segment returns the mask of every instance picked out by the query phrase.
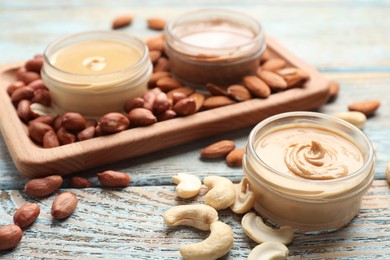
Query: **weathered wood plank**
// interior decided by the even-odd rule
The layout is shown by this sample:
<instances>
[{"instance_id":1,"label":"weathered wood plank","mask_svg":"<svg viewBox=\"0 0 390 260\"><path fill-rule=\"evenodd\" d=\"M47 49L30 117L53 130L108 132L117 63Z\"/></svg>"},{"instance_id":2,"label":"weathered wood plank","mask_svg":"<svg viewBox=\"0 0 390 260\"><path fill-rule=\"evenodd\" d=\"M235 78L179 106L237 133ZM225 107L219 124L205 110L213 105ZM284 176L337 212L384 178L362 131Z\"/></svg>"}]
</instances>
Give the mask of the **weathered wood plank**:
<instances>
[{"instance_id":1,"label":"weathered wood plank","mask_svg":"<svg viewBox=\"0 0 390 260\"><path fill-rule=\"evenodd\" d=\"M79 204L75 213L65 221L56 221L51 218L50 211L53 196L40 200L27 196L24 192L15 190L5 190L0 193L0 225L12 223L12 217L15 210L26 202L37 202L41 208L41 213L36 223L24 231L24 236L19 246L14 250L0 253L0 257L11 258L45 257L58 259L79 257L85 259L100 257L111 258L143 259L147 258L160 259L171 259L179 257L178 249L181 245L198 242L207 237L208 233L185 227L168 228L163 222L162 214L172 206L180 204L195 203L203 203L203 195L198 196L197 200L183 200L176 197L174 191L174 186L131 187L121 190L96 189L70 190L75 193L79 200ZM363 199L361 213L347 227L335 232L316 234L296 234L294 242L289 247L291 260L303 257L313 259L335 258L344 259L360 258L371 259L376 257L385 258L390 258L390 251L387 246L390 242L390 237L386 232L390 227L390 192L386 181L375 181L373 186ZM234 214L229 210L219 211L220 220L230 225L234 231L235 241L233 248L226 259L241 259L246 257L255 245L245 234L240 226L241 216Z\"/></svg>"}]
</instances>

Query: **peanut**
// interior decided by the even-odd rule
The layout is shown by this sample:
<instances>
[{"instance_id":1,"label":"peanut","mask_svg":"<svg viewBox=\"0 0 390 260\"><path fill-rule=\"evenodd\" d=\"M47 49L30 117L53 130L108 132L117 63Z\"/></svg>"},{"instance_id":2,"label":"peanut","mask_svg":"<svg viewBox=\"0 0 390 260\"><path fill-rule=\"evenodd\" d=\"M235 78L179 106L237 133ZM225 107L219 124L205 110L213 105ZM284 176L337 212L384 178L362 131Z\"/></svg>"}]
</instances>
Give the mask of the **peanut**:
<instances>
[{"instance_id":1,"label":"peanut","mask_svg":"<svg viewBox=\"0 0 390 260\"><path fill-rule=\"evenodd\" d=\"M77 198L76 197L73 193L69 192L64 192L57 196L53 202L51 210L51 215L52 215L54 219L60 220L64 219L68 217L73 213L77 206L78 202Z\"/></svg>"},{"instance_id":2,"label":"peanut","mask_svg":"<svg viewBox=\"0 0 390 260\"><path fill-rule=\"evenodd\" d=\"M112 112L107 114L100 118L99 123L101 129L103 133L108 133L106 134L120 132L127 129L129 126L130 122L128 118L122 114L116 112Z\"/></svg>"},{"instance_id":3,"label":"peanut","mask_svg":"<svg viewBox=\"0 0 390 260\"><path fill-rule=\"evenodd\" d=\"M107 187L127 187L130 183L130 177L125 173L116 171L108 170L97 174L99 182L104 186Z\"/></svg>"},{"instance_id":4,"label":"peanut","mask_svg":"<svg viewBox=\"0 0 390 260\"><path fill-rule=\"evenodd\" d=\"M16 225L12 224L8 225L2 226L0 228L0 250L7 250L16 247L19 243L22 238L23 234L23 233L20 227Z\"/></svg>"},{"instance_id":5,"label":"peanut","mask_svg":"<svg viewBox=\"0 0 390 260\"><path fill-rule=\"evenodd\" d=\"M59 189L63 182L63 180L61 176L57 175L54 175L43 178L41 178L33 179L27 182L25 186L25 190L26 194L31 195L37 197L44 197L49 195L53 193L57 190Z\"/></svg>"},{"instance_id":6,"label":"peanut","mask_svg":"<svg viewBox=\"0 0 390 260\"><path fill-rule=\"evenodd\" d=\"M17 210L14 214L13 219L16 226L17 224L20 228L24 228L32 224L36 220L40 213L40 207L35 203L29 203L25 204Z\"/></svg>"}]
</instances>

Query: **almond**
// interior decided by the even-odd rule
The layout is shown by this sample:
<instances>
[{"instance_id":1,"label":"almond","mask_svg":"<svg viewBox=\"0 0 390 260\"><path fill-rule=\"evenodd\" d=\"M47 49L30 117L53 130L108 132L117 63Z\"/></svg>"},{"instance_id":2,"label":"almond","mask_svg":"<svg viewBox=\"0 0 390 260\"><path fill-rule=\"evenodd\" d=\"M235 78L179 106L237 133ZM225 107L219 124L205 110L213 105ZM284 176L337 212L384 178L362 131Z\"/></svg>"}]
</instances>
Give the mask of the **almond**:
<instances>
[{"instance_id":1,"label":"almond","mask_svg":"<svg viewBox=\"0 0 390 260\"><path fill-rule=\"evenodd\" d=\"M237 101L243 101L250 100L252 97L248 89L241 85L232 85L228 87L227 92L229 95L231 97Z\"/></svg>"},{"instance_id":2,"label":"almond","mask_svg":"<svg viewBox=\"0 0 390 260\"><path fill-rule=\"evenodd\" d=\"M25 190L26 194L31 195L37 197L44 197L49 195L53 193L60 188L63 182L63 180L61 176L57 175L53 175L43 178L41 178L33 179L27 182L25 186Z\"/></svg>"},{"instance_id":3,"label":"almond","mask_svg":"<svg viewBox=\"0 0 390 260\"><path fill-rule=\"evenodd\" d=\"M196 104L194 99L192 98L185 98L180 100L173 106L172 110L176 112L178 114L176 115L185 116L190 115L195 113L196 111Z\"/></svg>"},{"instance_id":4,"label":"almond","mask_svg":"<svg viewBox=\"0 0 390 260\"><path fill-rule=\"evenodd\" d=\"M81 114L73 112L68 112L62 115L62 121L61 125L67 130L69 131L73 131L77 132L82 130L85 129L86 125L86 121L84 117Z\"/></svg>"},{"instance_id":5,"label":"almond","mask_svg":"<svg viewBox=\"0 0 390 260\"><path fill-rule=\"evenodd\" d=\"M266 98L271 94L271 90L267 84L259 78L256 76L246 76L243 78L243 82L244 84L249 90L253 96L262 98Z\"/></svg>"},{"instance_id":6,"label":"almond","mask_svg":"<svg viewBox=\"0 0 390 260\"><path fill-rule=\"evenodd\" d=\"M380 106L380 102L377 100L366 100L368 101L356 102L349 105L348 106L348 110L353 111L357 111L362 113L366 115L367 117L373 115Z\"/></svg>"},{"instance_id":7,"label":"almond","mask_svg":"<svg viewBox=\"0 0 390 260\"><path fill-rule=\"evenodd\" d=\"M50 131L54 131L52 127L48 125L43 123L37 122L38 123L31 124L28 126L28 130L30 138L35 141L39 143L41 143L43 142L43 138L46 132Z\"/></svg>"},{"instance_id":8,"label":"almond","mask_svg":"<svg viewBox=\"0 0 390 260\"><path fill-rule=\"evenodd\" d=\"M268 71L262 70L258 71L260 70L257 71L257 76L261 79L274 91L279 91L283 90L287 88L287 83L282 77L275 73Z\"/></svg>"},{"instance_id":9,"label":"almond","mask_svg":"<svg viewBox=\"0 0 390 260\"><path fill-rule=\"evenodd\" d=\"M168 71L170 66L170 63L168 59L164 57L162 57L157 60L153 70L153 72L164 71Z\"/></svg>"},{"instance_id":10,"label":"almond","mask_svg":"<svg viewBox=\"0 0 390 260\"><path fill-rule=\"evenodd\" d=\"M124 115L120 113L114 112L107 114L100 118L99 123L101 129L103 133L108 133L106 134L120 132L127 129L129 126L130 122L128 118Z\"/></svg>"},{"instance_id":11,"label":"almond","mask_svg":"<svg viewBox=\"0 0 390 260\"><path fill-rule=\"evenodd\" d=\"M149 51L149 56L151 60L151 61L153 64L160 58L162 54L161 51L153 50L151 51Z\"/></svg>"},{"instance_id":12,"label":"almond","mask_svg":"<svg viewBox=\"0 0 390 260\"><path fill-rule=\"evenodd\" d=\"M71 187L76 188L87 188L92 186L89 180L85 178L74 176L71 179Z\"/></svg>"},{"instance_id":13,"label":"almond","mask_svg":"<svg viewBox=\"0 0 390 260\"><path fill-rule=\"evenodd\" d=\"M334 81L330 81L328 85L329 89L329 97L327 102L329 103L334 101L337 97L339 92L340 87L338 83Z\"/></svg>"},{"instance_id":14,"label":"almond","mask_svg":"<svg viewBox=\"0 0 390 260\"><path fill-rule=\"evenodd\" d=\"M161 113L165 111L171 107L171 102L168 98L166 93L162 92L158 94L157 93L156 98L153 107L153 112L155 112L157 114Z\"/></svg>"},{"instance_id":15,"label":"almond","mask_svg":"<svg viewBox=\"0 0 390 260\"><path fill-rule=\"evenodd\" d=\"M38 73L29 71L24 71L26 72L21 72L17 74L17 80L23 81L26 85L27 85L32 82L36 80L40 79L40 75Z\"/></svg>"},{"instance_id":16,"label":"almond","mask_svg":"<svg viewBox=\"0 0 390 260\"><path fill-rule=\"evenodd\" d=\"M97 174L99 182L104 186L107 187L127 187L130 183L130 177L125 173L116 171L108 170Z\"/></svg>"},{"instance_id":17,"label":"almond","mask_svg":"<svg viewBox=\"0 0 390 260\"><path fill-rule=\"evenodd\" d=\"M289 68L282 69L277 71L277 74L283 77L284 79L287 83L287 88L290 88L302 85L304 82L310 78L310 75L306 72L300 69L296 68L289 67Z\"/></svg>"},{"instance_id":18,"label":"almond","mask_svg":"<svg viewBox=\"0 0 390 260\"><path fill-rule=\"evenodd\" d=\"M35 203L29 203L25 204L17 210L14 214L13 219L14 223L20 227L20 228L24 228L32 224L36 220L40 213L40 207Z\"/></svg>"},{"instance_id":19,"label":"almond","mask_svg":"<svg viewBox=\"0 0 390 260\"><path fill-rule=\"evenodd\" d=\"M165 121L173 118L176 117L176 112L170 109L167 110L162 113L158 115L157 116L157 120L160 121Z\"/></svg>"},{"instance_id":20,"label":"almond","mask_svg":"<svg viewBox=\"0 0 390 260\"><path fill-rule=\"evenodd\" d=\"M16 225L12 224L8 224L10 225L1 226L0 229L0 250L7 250L16 247L22 239L23 233L20 227Z\"/></svg>"},{"instance_id":21,"label":"almond","mask_svg":"<svg viewBox=\"0 0 390 260\"><path fill-rule=\"evenodd\" d=\"M150 38L146 40L146 44L148 47L149 51L156 50L161 52L164 51L165 45L165 41L163 35L158 35L160 36L155 36Z\"/></svg>"},{"instance_id":22,"label":"almond","mask_svg":"<svg viewBox=\"0 0 390 260\"><path fill-rule=\"evenodd\" d=\"M235 103L235 101L225 96L213 96L206 98L204 102L202 107L207 110L207 109L211 109L220 107L228 105Z\"/></svg>"},{"instance_id":23,"label":"almond","mask_svg":"<svg viewBox=\"0 0 390 260\"><path fill-rule=\"evenodd\" d=\"M34 91L34 95L32 99L31 98L31 103L37 103L41 104L45 106L50 106L51 104L51 97L49 91L46 89L40 88Z\"/></svg>"},{"instance_id":24,"label":"almond","mask_svg":"<svg viewBox=\"0 0 390 260\"><path fill-rule=\"evenodd\" d=\"M76 142L76 136L72 133L67 130L63 127L61 127L56 133L59 141L61 145L71 144L72 143Z\"/></svg>"},{"instance_id":25,"label":"almond","mask_svg":"<svg viewBox=\"0 0 390 260\"><path fill-rule=\"evenodd\" d=\"M28 122L34 118L34 114L31 109L30 107L31 103L29 100L22 100L18 103L17 110L17 114L20 119L26 123Z\"/></svg>"},{"instance_id":26,"label":"almond","mask_svg":"<svg viewBox=\"0 0 390 260\"><path fill-rule=\"evenodd\" d=\"M56 133L54 131L50 130L51 131L46 132L44 136L43 137L43 147L46 148L51 148L60 146L60 142L58 138Z\"/></svg>"},{"instance_id":27,"label":"almond","mask_svg":"<svg viewBox=\"0 0 390 260\"><path fill-rule=\"evenodd\" d=\"M138 127L139 126L147 126L153 124L157 122L157 119L150 110L143 108L136 108L132 110L131 110L128 115L129 118L132 126Z\"/></svg>"},{"instance_id":28,"label":"almond","mask_svg":"<svg viewBox=\"0 0 390 260\"><path fill-rule=\"evenodd\" d=\"M130 15L122 15L115 18L112 23L112 29L117 29L122 28L128 26L132 23L133 19L134 18Z\"/></svg>"},{"instance_id":29,"label":"almond","mask_svg":"<svg viewBox=\"0 0 390 260\"><path fill-rule=\"evenodd\" d=\"M34 90L31 88L27 86L26 87L18 88L14 90L11 96L11 101L16 104L17 103L20 101L25 99L28 100L32 99L34 96Z\"/></svg>"},{"instance_id":30,"label":"almond","mask_svg":"<svg viewBox=\"0 0 390 260\"><path fill-rule=\"evenodd\" d=\"M211 95L216 96L229 96L228 92L223 88L211 83L207 83L209 84L206 84L206 88L210 93Z\"/></svg>"},{"instance_id":31,"label":"almond","mask_svg":"<svg viewBox=\"0 0 390 260\"><path fill-rule=\"evenodd\" d=\"M77 206L78 202L77 198L76 197L73 193L69 192L64 192L62 193L56 197L52 204L51 213L54 219L60 220L64 219L68 217L73 213Z\"/></svg>"},{"instance_id":32,"label":"almond","mask_svg":"<svg viewBox=\"0 0 390 260\"><path fill-rule=\"evenodd\" d=\"M167 96L169 100L173 101L173 95L176 93L178 93L182 94L186 97L190 96L193 92L194 94L194 89L189 87L180 87L176 88L167 92Z\"/></svg>"},{"instance_id":33,"label":"almond","mask_svg":"<svg viewBox=\"0 0 390 260\"><path fill-rule=\"evenodd\" d=\"M11 83L7 88L7 92L10 97L15 90L26 86L24 82L22 81L18 81Z\"/></svg>"},{"instance_id":34,"label":"almond","mask_svg":"<svg viewBox=\"0 0 390 260\"><path fill-rule=\"evenodd\" d=\"M261 68L264 70L269 71L275 71L279 70L283 68L287 65L287 63L284 59L276 58L271 58L264 63Z\"/></svg>"},{"instance_id":35,"label":"almond","mask_svg":"<svg viewBox=\"0 0 390 260\"><path fill-rule=\"evenodd\" d=\"M84 130L80 131L77 135L77 139L80 141L92 139L95 135L95 126L92 125L87 127Z\"/></svg>"},{"instance_id":36,"label":"almond","mask_svg":"<svg viewBox=\"0 0 390 260\"><path fill-rule=\"evenodd\" d=\"M41 69L43 65L43 58L39 57L37 58L32 59L28 60L25 64L25 67L27 71L31 71L33 72L40 73Z\"/></svg>"},{"instance_id":37,"label":"almond","mask_svg":"<svg viewBox=\"0 0 390 260\"><path fill-rule=\"evenodd\" d=\"M245 152L244 148L238 148L240 149L235 149L228 153L227 157L226 158L226 162L228 166L233 167L241 167L242 165L242 160Z\"/></svg>"},{"instance_id":38,"label":"almond","mask_svg":"<svg viewBox=\"0 0 390 260\"><path fill-rule=\"evenodd\" d=\"M163 92L167 92L180 87L182 86L182 83L179 81L173 78L167 77L159 79L156 83L156 86L162 90Z\"/></svg>"},{"instance_id":39,"label":"almond","mask_svg":"<svg viewBox=\"0 0 390 260\"><path fill-rule=\"evenodd\" d=\"M148 84L149 88L153 88L156 87L156 83L159 79L167 77L170 77L170 73L166 71L160 71L153 73L151 77L148 82Z\"/></svg>"},{"instance_id":40,"label":"almond","mask_svg":"<svg viewBox=\"0 0 390 260\"><path fill-rule=\"evenodd\" d=\"M204 103L205 99L205 95L201 94L203 93L196 92L192 94L188 97L194 99L196 106L195 112L196 110L196 112L200 110L202 107Z\"/></svg>"},{"instance_id":41,"label":"almond","mask_svg":"<svg viewBox=\"0 0 390 260\"><path fill-rule=\"evenodd\" d=\"M260 63L262 64L268 60L270 59L271 55L269 50L267 49L265 49L265 50L261 56L260 59Z\"/></svg>"},{"instance_id":42,"label":"almond","mask_svg":"<svg viewBox=\"0 0 390 260\"><path fill-rule=\"evenodd\" d=\"M234 141L228 140L224 140L217 142L210 145L201 150L200 153L201 157L210 159L219 158L226 156L229 153L235 149L235 145Z\"/></svg>"},{"instance_id":43,"label":"almond","mask_svg":"<svg viewBox=\"0 0 390 260\"><path fill-rule=\"evenodd\" d=\"M163 30L166 24L166 20L161 18L148 18L147 21L148 28L154 30Z\"/></svg>"}]
</instances>

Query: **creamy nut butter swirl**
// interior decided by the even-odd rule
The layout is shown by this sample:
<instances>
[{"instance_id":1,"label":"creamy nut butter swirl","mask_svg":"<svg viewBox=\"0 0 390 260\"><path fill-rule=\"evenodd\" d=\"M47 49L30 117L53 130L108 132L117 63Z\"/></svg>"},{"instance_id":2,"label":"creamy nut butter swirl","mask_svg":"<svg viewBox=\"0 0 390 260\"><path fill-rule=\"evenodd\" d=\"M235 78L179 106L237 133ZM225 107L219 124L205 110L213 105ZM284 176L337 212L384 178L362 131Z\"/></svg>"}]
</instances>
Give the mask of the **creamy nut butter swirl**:
<instances>
[{"instance_id":1,"label":"creamy nut butter swirl","mask_svg":"<svg viewBox=\"0 0 390 260\"><path fill-rule=\"evenodd\" d=\"M360 151L354 143L337 133L329 130L315 127L290 126L276 130L265 136L257 146L256 152L263 161L271 167L280 172L302 177L308 179L321 180L334 179L342 177L352 173L359 169L363 164L363 157Z\"/></svg>"}]
</instances>

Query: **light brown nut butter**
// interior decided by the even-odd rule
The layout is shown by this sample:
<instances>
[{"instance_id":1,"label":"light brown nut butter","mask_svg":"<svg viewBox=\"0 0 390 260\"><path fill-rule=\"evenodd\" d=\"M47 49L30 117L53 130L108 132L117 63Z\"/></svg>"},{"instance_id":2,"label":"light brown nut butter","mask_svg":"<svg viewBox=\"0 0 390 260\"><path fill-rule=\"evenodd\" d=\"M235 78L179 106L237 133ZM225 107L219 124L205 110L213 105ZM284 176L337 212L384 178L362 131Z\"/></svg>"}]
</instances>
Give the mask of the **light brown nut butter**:
<instances>
[{"instance_id":1,"label":"light brown nut butter","mask_svg":"<svg viewBox=\"0 0 390 260\"><path fill-rule=\"evenodd\" d=\"M8 224L10 225L1 226L0 229L0 250L7 250L13 248L17 246L21 240L23 235L22 229L18 226L13 224Z\"/></svg>"},{"instance_id":2,"label":"light brown nut butter","mask_svg":"<svg viewBox=\"0 0 390 260\"><path fill-rule=\"evenodd\" d=\"M53 175L43 178L39 178L33 179L27 182L25 186L25 193L36 197L44 197L49 195L53 193L58 190L61 186L63 182L63 178L61 176L57 175Z\"/></svg>"},{"instance_id":3,"label":"light brown nut butter","mask_svg":"<svg viewBox=\"0 0 390 260\"><path fill-rule=\"evenodd\" d=\"M124 115L120 113L114 112L107 114L100 118L99 123L99 125L103 133L107 133L108 134L113 133L117 133L127 129L129 126L130 122L128 118Z\"/></svg>"},{"instance_id":4,"label":"light brown nut butter","mask_svg":"<svg viewBox=\"0 0 390 260\"><path fill-rule=\"evenodd\" d=\"M130 178L127 173L116 171L108 170L97 174L99 182L105 187L113 187L111 188L121 187L121 188L129 186L130 182Z\"/></svg>"},{"instance_id":5,"label":"light brown nut butter","mask_svg":"<svg viewBox=\"0 0 390 260\"><path fill-rule=\"evenodd\" d=\"M220 158L225 156L229 153L235 149L235 145L234 141L228 140L224 140L217 142L210 145L202 149L200 152L201 157L209 159Z\"/></svg>"},{"instance_id":6,"label":"light brown nut butter","mask_svg":"<svg viewBox=\"0 0 390 260\"><path fill-rule=\"evenodd\" d=\"M73 193L69 192L64 192L57 196L53 202L51 210L51 215L52 215L54 219L61 220L66 218L70 216L75 210L77 206L78 202L77 198L76 197Z\"/></svg>"},{"instance_id":7,"label":"light brown nut butter","mask_svg":"<svg viewBox=\"0 0 390 260\"><path fill-rule=\"evenodd\" d=\"M357 111L362 113L366 115L367 117L373 115L377 110L380 106L380 101L376 100L368 100L366 101L356 102L348 105L348 110L353 111Z\"/></svg>"},{"instance_id":8,"label":"light brown nut butter","mask_svg":"<svg viewBox=\"0 0 390 260\"><path fill-rule=\"evenodd\" d=\"M128 26L132 23L133 19L134 18L130 15L122 15L115 18L112 23L112 29L117 29L122 28Z\"/></svg>"},{"instance_id":9,"label":"light brown nut butter","mask_svg":"<svg viewBox=\"0 0 390 260\"><path fill-rule=\"evenodd\" d=\"M38 204L34 203L26 203L15 212L13 216L13 220L15 224L22 228L24 228L31 225L36 220L40 213L40 208Z\"/></svg>"}]
</instances>

